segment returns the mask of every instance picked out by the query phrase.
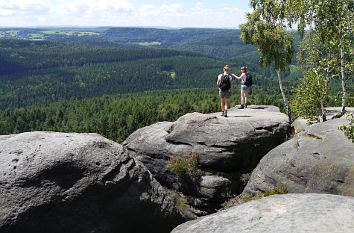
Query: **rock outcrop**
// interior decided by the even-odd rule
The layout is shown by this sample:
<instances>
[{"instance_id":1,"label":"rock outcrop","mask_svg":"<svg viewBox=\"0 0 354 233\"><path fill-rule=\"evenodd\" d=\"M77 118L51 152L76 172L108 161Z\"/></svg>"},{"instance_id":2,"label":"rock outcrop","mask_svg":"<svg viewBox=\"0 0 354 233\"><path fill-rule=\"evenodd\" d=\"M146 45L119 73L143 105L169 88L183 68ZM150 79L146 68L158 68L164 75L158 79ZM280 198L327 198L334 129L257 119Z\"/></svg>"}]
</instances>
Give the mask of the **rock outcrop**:
<instances>
[{"instance_id":1,"label":"rock outcrop","mask_svg":"<svg viewBox=\"0 0 354 233\"><path fill-rule=\"evenodd\" d=\"M227 118L220 116L220 113L206 114L194 113L188 114L180 118L175 122L161 122L138 130L128 137L123 144L128 150L131 156L144 163L154 176L163 186L183 192L187 197L188 203L202 211L211 212L221 204L231 194L240 193L244 187L240 180L240 176L244 173L248 173L256 167L260 159L269 151L286 140L290 130L287 116L279 112L278 107L268 106L251 106L245 110L229 109ZM197 155L200 172L200 177L187 185L181 185L177 177L167 169L166 162L174 155L185 157L192 153Z\"/></svg>"},{"instance_id":2,"label":"rock outcrop","mask_svg":"<svg viewBox=\"0 0 354 233\"><path fill-rule=\"evenodd\" d=\"M249 233L282 232L282 233L305 232L338 233L352 233L354 228L353 222L354 216L354 197L348 197L325 194L289 194L285 195L277 195L268 197L233 207L229 209L182 224L173 230L172 233L232 233L236 232Z\"/></svg>"},{"instance_id":3,"label":"rock outcrop","mask_svg":"<svg viewBox=\"0 0 354 233\"><path fill-rule=\"evenodd\" d=\"M272 190L276 186L280 185L290 192L295 193L327 193L354 196L354 144L346 137L342 131L338 129L340 125L347 124L348 122L345 117L339 119L335 119L322 123L315 124L307 128L292 139L275 148L271 151L262 159L257 167L253 172L244 192L254 193Z\"/></svg>"},{"instance_id":4,"label":"rock outcrop","mask_svg":"<svg viewBox=\"0 0 354 233\"><path fill-rule=\"evenodd\" d=\"M302 131L307 127L315 122L309 120L301 117L300 117L296 119L295 120L292 124L293 127L296 134ZM343 109L340 107L328 107L325 109L326 113L326 119L329 120L330 120L342 117L342 115L343 115L341 111ZM346 107L346 112L350 113L354 113L354 107Z\"/></svg>"},{"instance_id":5,"label":"rock outcrop","mask_svg":"<svg viewBox=\"0 0 354 233\"><path fill-rule=\"evenodd\" d=\"M168 232L184 220L176 208L176 200L154 179L149 171L139 162L127 155L122 146L95 134L77 134L33 132L14 135L0 136L0 232L5 233L64 233L85 233L138 232Z\"/></svg>"},{"instance_id":6,"label":"rock outcrop","mask_svg":"<svg viewBox=\"0 0 354 233\"><path fill-rule=\"evenodd\" d=\"M338 114L339 116L343 115L341 113L342 107L327 107L326 110L326 117L328 120L338 118ZM345 110L346 112L350 113L354 113L354 107L346 107Z\"/></svg>"}]
</instances>

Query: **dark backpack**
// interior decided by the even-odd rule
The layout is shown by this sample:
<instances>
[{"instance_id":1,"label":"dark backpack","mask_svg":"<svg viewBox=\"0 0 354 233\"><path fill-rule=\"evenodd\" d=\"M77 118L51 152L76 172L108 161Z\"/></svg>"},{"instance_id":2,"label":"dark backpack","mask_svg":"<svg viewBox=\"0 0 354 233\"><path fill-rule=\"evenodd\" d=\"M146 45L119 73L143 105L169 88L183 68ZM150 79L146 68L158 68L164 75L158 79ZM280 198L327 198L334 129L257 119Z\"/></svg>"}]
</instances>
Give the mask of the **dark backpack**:
<instances>
[{"instance_id":1,"label":"dark backpack","mask_svg":"<svg viewBox=\"0 0 354 233\"><path fill-rule=\"evenodd\" d=\"M221 80L219 86L219 87L221 90L222 91L227 91L231 89L231 82L229 76L230 75L222 75Z\"/></svg>"},{"instance_id":2,"label":"dark backpack","mask_svg":"<svg viewBox=\"0 0 354 233\"><path fill-rule=\"evenodd\" d=\"M251 87L253 84L253 79L251 75L247 73L246 74L246 82L245 80L244 85L249 86L247 87Z\"/></svg>"}]
</instances>

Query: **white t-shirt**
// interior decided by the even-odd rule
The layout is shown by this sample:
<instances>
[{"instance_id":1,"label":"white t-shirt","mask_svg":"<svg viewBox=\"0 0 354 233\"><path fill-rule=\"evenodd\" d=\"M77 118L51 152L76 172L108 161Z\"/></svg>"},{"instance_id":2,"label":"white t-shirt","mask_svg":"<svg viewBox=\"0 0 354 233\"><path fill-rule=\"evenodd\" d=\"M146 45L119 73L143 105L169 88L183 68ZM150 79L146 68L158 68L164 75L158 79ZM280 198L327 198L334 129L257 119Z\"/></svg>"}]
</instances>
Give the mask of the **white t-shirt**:
<instances>
[{"instance_id":1,"label":"white t-shirt","mask_svg":"<svg viewBox=\"0 0 354 233\"><path fill-rule=\"evenodd\" d=\"M241 80L241 84L244 85L244 83L245 83L247 78L246 73L242 73L239 77L237 76L236 75L236 79Z\"/></svg>"}]
</instances>

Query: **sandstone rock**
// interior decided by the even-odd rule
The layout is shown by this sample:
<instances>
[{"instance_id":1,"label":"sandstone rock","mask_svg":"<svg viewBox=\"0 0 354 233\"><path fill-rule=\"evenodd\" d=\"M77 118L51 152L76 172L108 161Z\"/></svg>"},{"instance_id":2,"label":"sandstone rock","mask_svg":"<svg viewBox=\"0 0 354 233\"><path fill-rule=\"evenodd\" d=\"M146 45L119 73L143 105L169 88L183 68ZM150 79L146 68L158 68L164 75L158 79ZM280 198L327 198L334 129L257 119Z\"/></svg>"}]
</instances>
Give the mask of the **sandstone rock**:
<instances>
[{"instance_id":1,"label":"sandstone rock","mask_svg":"<svg viewBox=\"0 0 354 233\"><path fill-rule=\"evenodd\" d=\"M294 129L294 133L296 134L301 132L304 131L305 128L309 126L309 122L308 120L301 117L297 117L299 118L296 118L292 124L292 126Z\"/></svg>"},{"instance_id":2,"label":"sandstone rock","mask_svg":"<svg viewBox=\"0 0 354 233\"><path fill-rule=\"evenodd\" d=\"M201 176L200 187L200 192L202 196L212 199L217 198L220 196L227 195L224 197L226 197L230 196L228 195L229 189L228 191L230 181L227 179L223 177L215 176L203 176L202 178Z\"/></svg>"},{"instance_id":3,"label":"sandstone rock","mask_svg":"<svg viewBox=\"0 0 354 233\"><path fill-rule=\"evenodd\" d=\"M327 107L326 110L326 116L328 120L335 118L336 118L337 115L341 113L342 107ZM345 108L346 112L354 113L354 107L347 107Z\"/></svg>"},{"instance_id":4,"label":"sandstone rock","mask_svg":"<svg viewBox=\"0 0 354 233\"><path fill-rule=\"evenodd\" d=\"M286 195L277 195L268 197L236 206L226 210L185 223L175 228L171 233L232 233L236 232L245 233L254 233L277 232L287 233L300 232L342 233L352 233L354 228L354 197L348 197L325 194L288 194Z\"/></svg>"},{"instance_id":5,"label":"sandstone rock","mask_svg":"<svg viewBox=\"0 0 354 233\"><path fill-rule=\"evenodd\" d=\"M49 233L64 233L81 233L142 232L168 232L175 226L183 221L183 219L176 208L176 200L170 197L164 188L153 178L151 174L143 165L127 155L122 146L95 134L78 134L34 132L15 135L0 136L0 232L5 233Z\"/></svg>"},{"instance_id":6,"label":"sandstone rock","mask_svg":"<svg viewBox=\"0 0 354 233\"><path fill-rule=\"evenodd\" d=\"M262 159L257 167L253 172L250 180L245 188L245 192L254 193L261 191L271 190L275 187L280 184L290 192L300 193L304 192L327 193L347 195L354 196L354 144L337 128L341 125L349 123L345 118L340 118L312 125L306 128L304 132L296 135L293 139L286 142L272 150Z\"/></svg>"},{"instance_id":7,"label":"sandstone rock","mask_svg":"<svg viewBox=\"0 0 354 233\"><path fill-rule=\"evenodd\" d=\"M220 200L225 200L232 195L230 189L231 185L231 181L228 179L223 177L212 175L201 176L199 183L195 183L196 193L196 197L190 198L190 202L192 202L194 207L195 206L203 207L206 212L209 208L213 212L220 207Z\"/></svg>"},{"instance_id":8,"label":"sandstone rock","mask_svg":"<svg viewBox=\"0 0 354 233\"><path fill-rule=\"evenodd\" d=\"M293 129L294 127L295 134L296 134L303 131L305 128L312 124L317 123L301 117L298 117L297 120L296 118L292 124ZM325 109L326 113L326 119L329 120L342 117L341 110L343 108L339 107L328 107ZM354 113L354 107L346 107L346 111L350 113Z\"/></svg>"},{"instance_id":9,"label":"sandstone rock","mask_svg":"<svg viewBox=\"0 0 354 233\"><path fill-rule=\"evenodd\" d=\"M288 122L288 117L284 114L280 113L278 108L273 106L251 106L247 109L241 110L233 108L228 111L228 118L221 117L219 113L208 114L192 113L186 115L180 118L175 122L162 122L138 130L128 137L123 144L130 152L131 155L136 158L147 166L157 180L164 186L181 191L190 196L194 196L198 198L207 196L204 188L198 190L198 183L196 188L184 190L178 183L178 181L174 175L170 173L166 166L166 162L172 155L187 156L191 153L197 154L199 158L199 168L202 172L202 175L212 175L217 174L231 181L230 187L223 190L231 190L231 193L238 193L242 191L243 186L239 180L241 174L252 171L256 166L261 158L271 149L285 141L290 130L290 126ZM219 205L225 200L220 198ZM227 196L226 192L218 196ZM189 191L196 190L195 193Z\"/></svg>"}]
</instances>

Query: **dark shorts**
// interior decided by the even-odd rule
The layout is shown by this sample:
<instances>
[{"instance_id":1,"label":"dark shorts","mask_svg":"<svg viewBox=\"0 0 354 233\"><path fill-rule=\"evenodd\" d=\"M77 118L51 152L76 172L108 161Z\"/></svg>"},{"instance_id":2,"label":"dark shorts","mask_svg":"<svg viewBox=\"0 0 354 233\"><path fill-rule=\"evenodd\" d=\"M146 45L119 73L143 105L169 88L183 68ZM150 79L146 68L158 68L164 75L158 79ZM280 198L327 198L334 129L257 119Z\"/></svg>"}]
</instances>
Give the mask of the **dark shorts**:
<instances>
[{"instance_id":1,"label":"dark shorts","mask_svg":"<svg viewBox=\"0 0 354 233\"><path fill-rule=\"evenodd\" d=\"M219 88L219 96L222 98L230 98L231 94L231 90L225 91L221 91Z\"/></svg>"},{"instance_id":2,"label":"dark shorts","mask_svg":"<svg viewBox=\"0 0 354 233\"><path fill-rule=\"evenodd\" d=\"M245 91L249 91L250 89L251 88L245 85L241 85L241 92Z\"/></svg>"}]
</instances>

